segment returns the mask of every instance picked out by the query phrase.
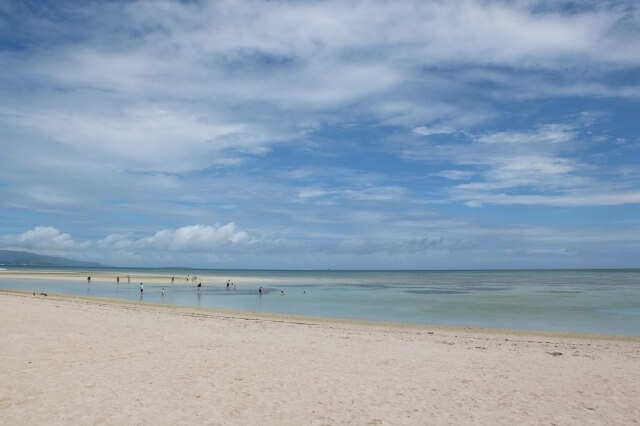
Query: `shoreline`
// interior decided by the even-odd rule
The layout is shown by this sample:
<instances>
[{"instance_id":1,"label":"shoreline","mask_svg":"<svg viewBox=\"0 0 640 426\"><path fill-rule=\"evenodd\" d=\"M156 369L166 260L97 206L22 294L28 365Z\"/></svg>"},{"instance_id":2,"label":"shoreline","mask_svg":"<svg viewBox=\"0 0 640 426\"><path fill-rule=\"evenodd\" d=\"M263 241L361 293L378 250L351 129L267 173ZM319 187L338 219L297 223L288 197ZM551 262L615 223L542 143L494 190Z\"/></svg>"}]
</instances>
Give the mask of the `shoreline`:
<instances>
[{"instance_id":1,"label":"shoreline","mask_svg":"<svg viewBox=\"0 0 640 426\"><path fill-rule=\"evenodd\" d=\"M413 332L435 331L451 333L471 333L486 336L506 335L525 338L529 337L588 340L602 340L640 343L640 336L576 332L569 332L550 330L538 330L490 327L463 326L432 324L394 322L311 316L266 312L238 310L222 308L182 305L93 296L86 296L58 293L46 293L49 300L75 300L98 305L127 306L158 309L169 313L190 312L200 314L204 317L221 317L255 321L256 320L297 324L363 327L398 330ZM0 294L13 294L27 297L44 298L37 292L25 290L4 289L0 288Z\"/></svg>"},{"instance_id":2,"label":"shoreline","mask_svg":"<svg viewBox=\"0 0 640 426\"><path fill-rule=\"evenodd\" d=\"M484 281L474 276L469 278L456 278L451 288L437 280L421 277L414 281L382 277L352 281L341 279L332 282L329 278L307 277L253 276L231 277L227 275L215 276L199 276L196 281L185 282L179 275L172 285L170 275L133 273L129 283L126 276L132 271L118 271L54 270L50 269L24 270L0 271L0 288L37 290L42 287L47 291L72 294L133 299L132 286L142 283L151 291L145 291L144 300L190 306L204 306L286 314L315 316L333 319L349 318L375 322L396 322L403 324L451 327L492 328L503 330L521 330L526 333L537 332L554 332L560 334L606 335L640 337L640 330L634 320L639 313L633 303L634 297L639 297L638 277L634 275L620 282L634 285L612 287L611 296L602 298L603 289L591 290L590 281L581 287L574 277L558 279L558 288L541 280L541 284L534 283L529 287L496 277ZM204 288L191 298L189 288L201 282ZM266 298L252 296L262 285L267 290ZM217 297L230 294L223 291L240 289L233 298ZM278 300L270 296L284 292L290 297ZM224 286L229 277L234 284L231 288ZM167 294L160 297L160 286L166 288ZM599 284L600 277L590 277L592 283ZM89 286L86 279L89 274L95 286ZM368 290L361 292L350 291L359 289Z\"/></svg>"}]
</instances>

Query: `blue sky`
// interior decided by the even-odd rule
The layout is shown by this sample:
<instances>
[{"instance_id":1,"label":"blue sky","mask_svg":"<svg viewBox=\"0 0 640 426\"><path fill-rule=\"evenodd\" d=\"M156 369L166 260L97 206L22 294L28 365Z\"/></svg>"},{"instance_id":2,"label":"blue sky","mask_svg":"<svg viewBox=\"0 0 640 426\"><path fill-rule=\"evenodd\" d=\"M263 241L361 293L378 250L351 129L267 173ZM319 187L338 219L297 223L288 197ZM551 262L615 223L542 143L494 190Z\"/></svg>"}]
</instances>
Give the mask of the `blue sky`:
<instances>
[{"instance_id":1,"label":"blue sky","mask_svg":"<svg viewBox=\"0 0 640 426\"><path fill-rule=\"evenodd\" d=\"M640 8L636 1L320 1L223 1L41 2L0 0L0 247L126 266L194 266L220 268L420 269L640 267Z\"/></svg>"}]
</instances>

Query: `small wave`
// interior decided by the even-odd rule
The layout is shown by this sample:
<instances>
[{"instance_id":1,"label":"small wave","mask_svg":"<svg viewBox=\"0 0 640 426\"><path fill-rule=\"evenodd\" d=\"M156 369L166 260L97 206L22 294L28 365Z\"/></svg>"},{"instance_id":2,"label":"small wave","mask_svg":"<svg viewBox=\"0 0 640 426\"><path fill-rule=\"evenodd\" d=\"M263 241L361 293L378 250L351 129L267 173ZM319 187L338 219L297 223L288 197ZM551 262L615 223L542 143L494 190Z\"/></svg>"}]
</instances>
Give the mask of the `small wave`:
<instances>
[{"instance_id":1,"label":"small wave","mask_svg":"<svg viewBox=\"0 0 640 426\"><path fill-rule=\"evenodd\" d=\"M611 314L624 315L636 316L640 316L640 307L626 307L622 308L612 308L603 310L601 311L607 313Z\"/></svg>"},{"instance_id":2,"label":"small wave","mask_svg":"<svg viewBox=\"0 0 640 426\"><path fill-rule=\"evenodd\" d=\"M441 295L448 294L465 294L469 293L468 291L452 290L408 290L404 291L407 293L418 294L431 294L436 295L443 294Z\"/></svg>"}]
</instances>

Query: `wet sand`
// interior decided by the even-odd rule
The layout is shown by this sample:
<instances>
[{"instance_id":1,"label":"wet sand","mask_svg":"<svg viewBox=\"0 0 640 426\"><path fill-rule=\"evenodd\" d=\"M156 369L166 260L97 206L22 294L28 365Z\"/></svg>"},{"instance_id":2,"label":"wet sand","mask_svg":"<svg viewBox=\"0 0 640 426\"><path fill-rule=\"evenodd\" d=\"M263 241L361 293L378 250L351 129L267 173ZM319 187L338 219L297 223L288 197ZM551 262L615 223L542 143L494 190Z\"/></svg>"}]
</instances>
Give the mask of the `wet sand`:
<instances>
[{"instance_id":1,"label":"wet sand","mask_svg":"<svg viewBox=\"0 0 640 426\"><path fill-rule=\"evenodd\" d=\"M158 305L118 300L0 291L0 418L4 424L80 423L135 424L398 424L637 424L640 420L640 338L355 322Z\"/></svg>"}]
</instances>

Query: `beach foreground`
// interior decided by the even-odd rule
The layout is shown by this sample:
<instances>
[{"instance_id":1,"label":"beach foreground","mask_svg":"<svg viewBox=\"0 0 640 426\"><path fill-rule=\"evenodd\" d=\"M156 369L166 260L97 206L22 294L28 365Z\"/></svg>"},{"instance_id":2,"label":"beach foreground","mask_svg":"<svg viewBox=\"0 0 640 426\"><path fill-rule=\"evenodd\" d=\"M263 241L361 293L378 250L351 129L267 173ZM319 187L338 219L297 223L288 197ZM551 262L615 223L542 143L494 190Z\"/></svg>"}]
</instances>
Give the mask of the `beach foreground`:
<instances>
[{"instance_id":1,"label":"beach foreground","mask_svg":"<svg viewBox=\"0 0 640 426\"><path fill-rule=\"evenodd\" d=\"M462 423L599 424L632 424L640 422L640 339L599 336L376 324L164 306L123 301L0 291L0 416L5 424L67 423L148 424L201 423L214 424L458 424Z\"/></svg>"}]
</instances>

